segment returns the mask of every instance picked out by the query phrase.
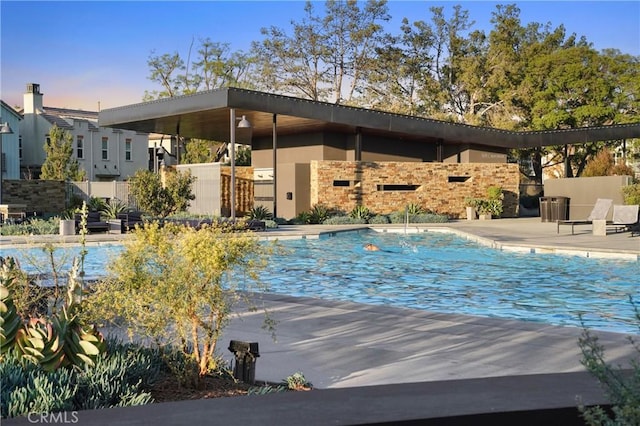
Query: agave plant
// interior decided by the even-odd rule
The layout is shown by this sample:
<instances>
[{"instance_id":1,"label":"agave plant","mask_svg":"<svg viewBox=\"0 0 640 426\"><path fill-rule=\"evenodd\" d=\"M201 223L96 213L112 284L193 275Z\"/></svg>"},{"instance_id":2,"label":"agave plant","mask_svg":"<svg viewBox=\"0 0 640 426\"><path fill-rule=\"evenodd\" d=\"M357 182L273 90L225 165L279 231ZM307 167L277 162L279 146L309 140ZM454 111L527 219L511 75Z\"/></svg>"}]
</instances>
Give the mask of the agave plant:
<instances>
[{"instance_id":1,"label":"agave plant","mask_svg":"<svg viewBox=\"0 0 640 426\"><path fill-rule=\"evenodd\" d=\"M101 211L106 205L106 203L104 199L97 197L91 197L87 203L86 204L90 212L91 211Z\"/></svg>"},{"instance_id":2,"label":"agave plant","mask_svg":"<svg viewBox=\"0 0 640 426\"><path fill-rule=\"evenodd\" d=\"M116 198L114 198L109 200L109 202L103 204L103 205L99 210L102 215L108 219L113 219L117 218L117 215L123 213L127 212L130 208L125 203Z\"/></svg>"},{"instance_id":3,"label":"agave plant","mask_svg":"<svg viewBox=\"0 0 640 426\"><path fill-rule=\"evenodd\" d=\"M81 324L76 315L70 316L65 308L60 314L53 318L53 322L55 328L63 339L64 360L63 365L72 365L81 366L84 364L94 367L97 356L106 351L106 345L103 335L99 332L95 326L88 326Z\"/></svg>"},{"instance_id":4,"label":"agave plant","mask_svg":"<svg viewBox=\"0 0 640 426\"><path fill-rule=\"evenodd\" d=\"M406 212L410 215L417 215L425 213L424 209L418 204L414 203L408 203L406 207Z\"/></svg>"},{"instance_id":5,"label":"agave plant","mask_svg":"<svg viewBox=\"0 0 640 426\"><path fill-rule=\"evenodd\" d=\"M368 208L364 206L360 205L357 205L349 214L349 216L356 219L362 219L368 222L369 220L372 216L372 214Z\"/></svg>"},{"instance_id":6,"label":"agave plant","mask_svg":"<svg viewBox=\"0 0 640 426\"><path fill-rule=\"evenodd\" d=\"M0 283L0 354L3 354L15 345L15 339L18 332L23 326L21 318L18 314L8 287L4 285L4 281Z\"/></svg>"},{"instance_id":7,"label":"agave plant","mask_svg":"<svg viewBox=\"0 0 640 426\"><path fill-rule=\"evenodd\" d=\"M310 224L322 224L329 216L329 209L325 206L321 204L315 204L312 208L310 212L309 221Z\"/></svg>"},{"instance_id":8,"label":"agave plant","mask_svg":"<svg viewBox=\"0 0 640 426\"><path fill-rule=\"evenodd\" d=\"M65 354L63 347L64 343L52 323L48 322L42 318L31 318L25 327L18 330L15 340L17 348L22 358L35 364L39 364L47 371L53 371L61 366L64 362Z\"/></svg>"},{"instance_id":9,"label":"agave plant","mask_svg":"<svg viewBox=\"0 0 640 426\"><path fill-rule=\"evenodd\" d=\"M247 216L249 219L254 220L269 220L273 219L273 216L271 212L264 206L256 206L250 210Z\"/></svg>"},{"instance_id":10,"label":"agave plant","mask_svg":"<svg viewBox=\"0 0 640 426\"><path fill-rule=\"evenodd\" d=\"M12 281L16 276L14 272L18 268L11 258L7 260L1 259L0 277L0 354L4 354L13 349L15 354L26 361L41 365L45 371L53 371L62 366L74 365L78 366L87 365L93 366L98 355L106 351L105 339L95 326L88 326L82 323L77 315L82 299L82 285L77 273L79 262L75 261L67 286L66 296L63 306L49 319L38 317L30 317L25 325L13 302L13 289Z\"/></svg>"}]
</instances>

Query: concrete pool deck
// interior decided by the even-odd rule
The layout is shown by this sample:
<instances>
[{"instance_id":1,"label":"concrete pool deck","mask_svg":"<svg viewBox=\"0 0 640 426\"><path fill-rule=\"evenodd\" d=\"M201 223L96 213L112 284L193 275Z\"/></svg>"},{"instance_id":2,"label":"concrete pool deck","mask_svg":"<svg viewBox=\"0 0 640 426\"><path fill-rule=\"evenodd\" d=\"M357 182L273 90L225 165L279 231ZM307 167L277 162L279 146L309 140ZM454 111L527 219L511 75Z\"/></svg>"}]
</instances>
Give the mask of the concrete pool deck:
<instances>
[{"instance_id":1,"label":"concrete pool deck","mask_svg":"<svg viewBox=\"0 0 640 426\"><path fill-rule=\"evenodd\" d=\"M265 306L279 322L276 342L259 330L260 314L245 315L243 320L233 322L225 333L226 338L259 342L261 357L257 360L256 379L278 381L297 371L302 371L307 379L320 388L345 387L409 382L526 374L583 371L577 340L581 332L579 328L551 326L537 323L446 314L437 314L414 310L268 295L263 297ZM598 236L592 235L590 226L578 226L574 236L562 229L557 233L555 223L542 223L538 217L484 221L458 221L441 224L409 224L407 232L447 228L502 250L550 252L581 256L623 258L637 261L640 254L640 237L634 237L628 232ZM634 352L625 335L616 333L599 333L611 362L621 362ZM270 231L269 237L317 236L322 232L330 233L355 227L287 227L278 231ZM405 232L405 225L375 225L378 230Z\"/></svg>"},{"instance_id":2,"label":"concrete pool deck","mask_svg":"<svg viewBox=\"0 0 640 426\"><path fill-rule=\"evenodd\" d=\"M115 409L116 418L103 419L83 417L91 424L114 424L115 419L138 412L139 423L129 417L120 424L194 424L214 416L219 421L240 421L252 424L300 424L301 418L295 407L312 416L303 418L305 424L368 424L423 419L427 416L477 415L487 411L537 409L550 409L561 402L553 389L568 386L562 406L573 406L575 396L582 393L593 395L593 382L585 379L578 342L580 328L551 326L538 323L427 312L415 310L263 294L261 303L278 323L275 340L260 328L264 317L262 312L245 312L228 326L220 342L220 352L229 360L233 356L225 349L231 339L259 343L260 356L256 363L256 379L275 383L300 370L317 389L335 390L333 393L312 392L307 395L269 395L289 408L275 419L258 410L263 398L251 403L255 413L240 401L218 401L160 404L132 409ZM577 227L575 236L563 229L557 235L555 223L541 223L539 217L485 221L459 221L442 224L408 225L407 232L447 228L503 250L532 250L595 257L620 257L637 261L640 254L640 237L632 237L629 232L599 236L592 235L590 226ZM312 226L283 227L258 234L263 238L314 238L322 234L364 228L353 226ZM597 332L609 362L626 364L628 359L637 354L624 334ZM371 418L364 415L373 411L352 406L359 397L362 404L386 408ZM118 240L124 236L92 235L87 239L93 243ZM533 397L528 393L540 379L555 377ZM408 388L393 385L418 383L413 401L406 393ZM384 225L375 228L404 233L404 225ZM336 419L313 415L314 402L321 413L334 413ZM0 244L21 244L20 241L2 238ZM481 395L495 395L499 403L494 404ZM337 395L338 388L351 388L351 393ZM185 422L171 422L178 411ZM449 400L443 400L442 392L451 392Z\"/></svg>"}]
</instances>

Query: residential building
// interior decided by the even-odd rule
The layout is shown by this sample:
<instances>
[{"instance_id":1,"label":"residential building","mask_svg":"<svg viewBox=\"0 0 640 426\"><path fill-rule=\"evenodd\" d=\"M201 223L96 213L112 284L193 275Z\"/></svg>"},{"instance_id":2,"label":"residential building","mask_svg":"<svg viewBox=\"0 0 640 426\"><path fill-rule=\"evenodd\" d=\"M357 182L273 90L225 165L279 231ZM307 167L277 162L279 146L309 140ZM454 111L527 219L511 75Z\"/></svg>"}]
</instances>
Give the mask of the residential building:
<instances>
[{"instance_id":1,"label":"residential building","mask_svg":"<svg viewBox=\"0 0 640 426\"><path fill-rule=\"evenodd\" d=\"M21 156L20 165L23 178L38 178L46 156L44 148L51 128L55 125L69 132L73 139L73 158L77 159L80 168L86 172L86 179L90 181L120 181L125 180L141 168L148 169L148 134L139 132L98 126L98 112L87 111L45 106L39 84L29 83L24 97L23 119L20 125Z\"/></svg>"},{"instance_id":2,"label":"residential building","mask_svg":"<svg viewBox=\"0 0 640 426\"><path fill-rule=\"evenodd\" d=\"M1 165L2 179L7 180L15 180L20 179L20 156L22 151L20 144L20 124L22 117L14 108L0 100L1 109L0 110L0 124L7 123L12 132L0 135L2 148L1 157L2 164Z\"/></svg>"}]
</instances>

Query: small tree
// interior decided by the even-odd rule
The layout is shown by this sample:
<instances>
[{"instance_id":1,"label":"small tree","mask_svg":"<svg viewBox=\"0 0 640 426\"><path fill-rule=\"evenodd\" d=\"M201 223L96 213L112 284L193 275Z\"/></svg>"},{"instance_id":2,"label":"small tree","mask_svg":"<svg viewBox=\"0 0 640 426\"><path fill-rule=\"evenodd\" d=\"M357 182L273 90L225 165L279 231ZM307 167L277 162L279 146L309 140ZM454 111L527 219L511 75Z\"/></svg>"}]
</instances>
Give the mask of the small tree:
<instances>
[{"instance_id":1,"label":"small tree","mask_svg":"<svg viewBox=\"0 0 640 426\"><path fill-rule=\"evenodd\" d=\"M603 149L586 164L584 171L582 174L583 177L624 175L634 176L634 172L632 168L623 164L616 164L613 157L609 151L605 149Z\"/></svg>"},{"instance_id":2,"label":"small tree","mask_svg":"<svg viewBox=\"0 0 640 426\"><path fill-rule=\"evenodd\" d=\"M248 233L228 232L222 227L204 227L198 230L169 223L162 227L155 223L135 231L133 239L126 241L123 252L110 263L109 278L95 286L95 291L88 300L87 313L93 318L124 324L130 333L148 337L160 345L177 345L196 363L199 378L216 368L216 351L218 339L229 321L236 303L246 299L244 291L250 290L253 283L257 283L257 271L264 267L270 249Z\"/></svg>"},{"instance_id":3,"label":"small tree","mask_svg":"<svg viewBox=\"0 0 640 426\"><path fill-rule=\"evenodd\" d=\"M192 192L191 187L195 179L189 172L170 171L166 174L165 185L163 185L160 176L148 170L139 170L129 181L130 194L134 197L140 209L151 215L164 218L174 213L186 210L189 206L189 202L195 198Z\"/></svg>"},{"instance_id":4,"label":"small tree","mask_svg":"<svg viewBox=\"0 0 640 426\"><path fill-rule=\"evenodd\" d=\"M49 137L45 143L44 148L46 153L46 157L42 167L40 178L46 180L81 181L85 179L86 174L84 170L80 170L77 159L73 158L73 142L72 135L68 132L55 125L50 130Z\"/></svg>"}]
</instances>

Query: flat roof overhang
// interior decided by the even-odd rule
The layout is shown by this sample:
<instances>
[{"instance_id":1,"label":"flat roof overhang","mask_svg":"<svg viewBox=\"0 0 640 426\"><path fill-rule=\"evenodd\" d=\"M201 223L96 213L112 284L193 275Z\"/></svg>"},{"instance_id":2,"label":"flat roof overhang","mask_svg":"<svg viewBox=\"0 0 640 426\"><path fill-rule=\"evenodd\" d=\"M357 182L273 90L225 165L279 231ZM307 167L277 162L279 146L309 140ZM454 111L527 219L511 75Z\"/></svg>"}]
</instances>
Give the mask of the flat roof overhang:
<instances>
[{"instance_id":1,"label":"flat roof overhang","mask_svg":"<svg viewBox=\"0 0 640 426\"><path fill-rule=\"evenodd\" d=\"M640 137L640 123L561 130L526 132L516 132L461 124L315 101L236 88L225 88L194 94L113 108L99 111L99 126L132 130L143 133L177 134L184 137L221 141L230 141L230 109L235 109L237 118L245 115L251 123L252 137L272 137L275 113L277 123L277 135L299 134L320 131L333 131L341 133L356 133L359 129L364 134L378 135L397 139L430 142L440 140L448 144L469 144L503 148L526 148L636 138Z\"/></svg>"}]
</instances>

